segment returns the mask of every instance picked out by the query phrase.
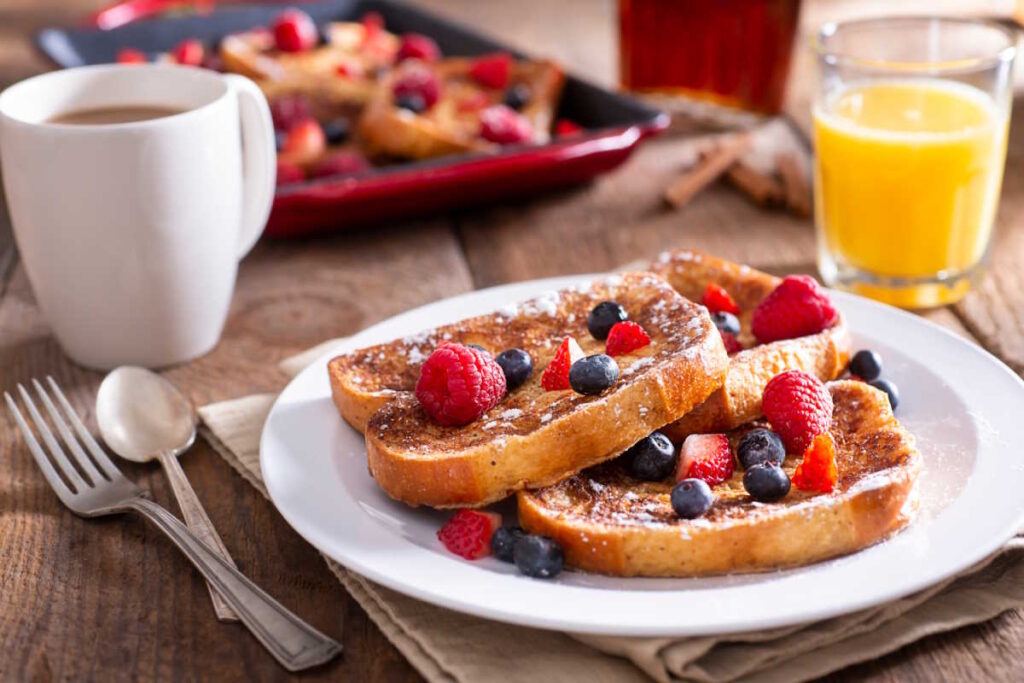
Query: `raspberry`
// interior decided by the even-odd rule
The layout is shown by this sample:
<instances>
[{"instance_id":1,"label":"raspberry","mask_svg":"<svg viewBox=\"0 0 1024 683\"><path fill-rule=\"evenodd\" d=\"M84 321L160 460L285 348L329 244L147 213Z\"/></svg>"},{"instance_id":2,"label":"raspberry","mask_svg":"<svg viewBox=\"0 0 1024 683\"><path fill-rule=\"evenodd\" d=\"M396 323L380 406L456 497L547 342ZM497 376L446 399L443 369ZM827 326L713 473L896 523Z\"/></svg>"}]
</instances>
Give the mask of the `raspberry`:
<instances>
[{"instance_id":1,"label":"raspberry","mask_svg":"<svg viewBox=\"0 0 1024 683\"><path fill-rule=\"evenodd\" d=\"M729 332L719 330L722 340L727 352L730 356L743 350L743 347L740 343L735 335Z\"/></svg>"},{"instance_id":2,"label":"raspberry","mask_svg":"<svg viewBox=\"0 0 1024 683\"><path fill-rule=\"evenodd\" d=\"M502 369L488 353L456 343L444 343L437 348L422 365L414 393L427 414L438 423L444 426L462 426L474 421L498 403L506 393L506 381Z\"/></svg>"},{"instance_id":3,"label":"raspberry","mask_svg":"<svg viewBox=\"0 0 1024 683\"><path fill-rule=\"evenodd\" d=\"M199 66L203 63L204 55L204 48L202 43L195 39L186 39L178 44L172 49L171 53L176 63L183 65L194 66Z\"/></svg>"},{"instance_id":4,"label":"raspberry","mask_svg":"<svg viewBox=\"0 0 1024 683\"><path fill-rule=\"evenodd\" d=\"M401 42L396 57L397 62L412 58L430 62L439 60L441 54L440 49L434 40L421 34L411 33L402 35Z\"/></svg>"},{"instance_id":5,"label":"raspberry","mask_svg":"<svg viewBox=\"0 0 1024 683\"><path fill-rule=\"evenodd\" d=\"M815 436L812 442L803 455L803 460L797 467L792 478L792 482L799 490L806 491L828 493L833 491L838 480L835 441L828 432Z\"/></svg>"},{"instance_id":6,"label":"raspberry","mask_svg":"<svg viewBox=\"0 0 1024 683\"><path fill-rule=\"evenodd\" d=\"M710 313L722 312L726 312L736 315L740 315L740 308L726 290L716 283L712 282L708 284L702 297L701 303L707 308Z\"/></svg>"},{"instance_id":7,"label":"raspberry","mask_svg":"<svg viewBox=\"0 0 1024 683\"><path fill-rule=\"evenodd\" d=\"M311 17L306 13L300 10L292 8L280 13L272 24L272 28L276 47L284 52L301 52L314 48L319 40L318 31Z\"/></svg>"},{"instance_id":8,"label":"raspberry","mask_svg":"<svg viewBox=\"0 0 1024 683\"><path fill-rule=\"evenodd\" d=\"M512 59L508 53L496 53L491 55L482 56L474 61L470 69L470 75L478 84L495 89L504 89L508 83L511 69Z\"/></svg>"},{"instance_id":9,"label":"raspberry","mask_svg":"<svg viewBox=\"0 0 1024 683\"><path fill-rule=\"evenodd\" d=\"M818 333L834 324L839 316L827 295L814 279L808 276L787 276L758 306L753 313L752 326L753 333L760 343L800 337Z\"/></svg>"},{"instance_id":10,"label":"raspberry","mask_svg":"<svg viewBox=\"0 0 1024 683\"><path fill-rule=\"evenodd\" d=\"M316 178L343 175L352 175L367 169L371 166L361 153L345 150L333 153L320 160L312 169L311 175Z\"/></svg>"},{"instance_id":11,"label":"raspberry","mask_svg":"<svg viewBox=\"0 0 1024 683\"><path fill-rule=\"evenodd\" d=\"M762 411L774 431L779 434L789 453L803 453L814 437L827 432L832 422L833 402L830 392L817 378L798 370L788 370L773 377L765 387L762 397Z\"/></svg>"},{"instance_id":12,"label":"raspberry","mask_svg":"<svg viewBox=\"0 0 1024 683\"><path fill-rule=\"evenodd\" d=\"M411 95L417 95L422 98L427 108L431 107L439 100L441 85L439 79L434 72L422 65L410 64L403 72L399 79L394 83L393 92L395 98Z\"/></svg>"},{"instance_id":13,"label":"raspberry","mask_svg":"<svg viewBox=\"0 0 1024 683\"><path fill-rule=\"evenodd\" d=\"M555 125L555 133L556 137L564 137L576 135L583 132L583 127L576 123L568 119L558 119Z\"/></svg>"},{"instance_id":14,"label":"raspberry","mask_svg":"<svg viewBox=\"0 0 1024 683\"><path fill-rule=\"evenodd\" d=\"M533 138L533 127L527 119L506 105L499 104L487 108L480 113L481 135L486 140L504 145L527 142Z\"/></svg>"},{"instance_id":15,"label":"raspberry","mask_svg":"<svg viewBox=\"0 0 1024 683\"><path fill-rule=\"evenodd\" d=\"M295 164L284 160L277 160L276 185L279 186L304 180L305 176L302 168Z\"/></svg>"},{"instance_id":16,"label":"raspberry","mask_svg":"<svg viewBox=\"0 0 1024 683\"><path fill-rule=\"evenodd\" d=\"M275 130L287 132L301 122L312 118L312 109L308 100L303 95L290 95L273 99L269 105Z\"/></svg>"},{"instance_id":17,"label":"raspberry","mask_svg":"<svg viewBox=\"0 0 1024 683\"><path fill-rule=\"evenodd\" d=\"M613 325L608 334L606 342L606 353L610 356L616 356L626 354L650 344L652 339L639 324L631 321L623 321Z\"/></svg>"},{"instance_id":18,"label":"raspberry","mask_svg":"<svg viewBox=\"0 0 1024 683\"><path fill-rule=\"evenodd\" d=\"M128 64L145 63L149 61L147 55L143 52L130 48L124 48L119 50L116 56L116 62L122 64Z\"/></svg>"},{"instance_id":19,"label":"raspberry","mask_svg":"<svg viewBox=\"0 0 1024 683\"><path fill-rule=\"evenodd\" d=\"M458 511L437 533L437 537L450 552L466 559L473 560L483 557L491 553L490 541L494 531L501 527L501 515L493 512L463 509Z\"/></svg>"},{"instance_id":20,"label":"raspberry","mask_svg":"<svg viewBox=\"0 0 1024 683\"><path fill-rule=\"evenodd\" d=\"M569 375L571 365L585 356L578 343L571 337L566 337L557 349L554 357L544 371L541 378L541 386L548 391L566 390L570 388Z\"/></svg>"},{"instance_id":21,"label":"raspberry","mask_svg":"<svg viewBox=\"0 0 1024 683\"><path fill-rule=\"evenodd\" d=\"M735 464L727 436L723 434L692 434L684 440L676 473L676 482L689 478L703 479L709 486L714 486L723 482L730 478L734 472Z\"/></svg>"}]
</instances>

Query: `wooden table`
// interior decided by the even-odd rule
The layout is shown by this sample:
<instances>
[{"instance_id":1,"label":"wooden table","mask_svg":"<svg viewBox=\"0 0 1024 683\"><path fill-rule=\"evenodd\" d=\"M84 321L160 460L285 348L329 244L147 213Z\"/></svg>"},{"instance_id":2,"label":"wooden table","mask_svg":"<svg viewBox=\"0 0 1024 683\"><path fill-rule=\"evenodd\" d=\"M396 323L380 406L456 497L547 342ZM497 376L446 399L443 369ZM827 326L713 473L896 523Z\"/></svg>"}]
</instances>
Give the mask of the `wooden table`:
<instances>
[{"instance_id":1,"label":"wooden table","mask_svg":"<svg viewBox=\"0 0 1024 683\"><path fill-rule=\"evenodd\" d=\"M210 355L165 373L199 404L282 387L286 379L274 367L280 359L325 339L351 333L404 309L481 286L559 274L598 271L678 245L690 245L776 272L813 271L814 238L811 223L756 208L727 187L712 187L678 214L664 209L659 195L693 141L667 137L645 146L626 166L591 185L539 199L310 241L261 243L243 263L224 339ZM286 676L241 626L215 623L203 581L158 531L133 518L84 523L63 508L41 478L4 410L0 425L0 672L2 679L147 679L274 680ZM239 567L283 602L345 645L345 657L307 677L368 681L418 680L418 676L334 579L317 553L288 527L276 511L202 442L182 462ZM1019 372L1024 369L1024 135L1019 119L1012 126L1006 178L990 275L961 305L931 312L930 318L982 344ZM421 0L440 11L484 28L502 27L502 38L531 50L551 54L595 81L612 84L616 65L613 1L477 3L472 0ZM884 658L845 671L839 679L1018 679L1024 662L1024 618L1011 612L986 624L932 637ZM78 408L89 415L100 375L74 366L63 355L48 330L13 250L5 215L0 208L0 388L50 372L67 389ZM4 0L0 9L0 85L46 68L30 47L30 35L41 25L72 22L106 0ZM165 478L152 466L125 468L163 504L174 507ZM800 57L789 104L797 121L806 110L808 59ZM807 25L827 16L865 11L857 2L822 2L805 7Z\"/></svg>"}]
</instances>

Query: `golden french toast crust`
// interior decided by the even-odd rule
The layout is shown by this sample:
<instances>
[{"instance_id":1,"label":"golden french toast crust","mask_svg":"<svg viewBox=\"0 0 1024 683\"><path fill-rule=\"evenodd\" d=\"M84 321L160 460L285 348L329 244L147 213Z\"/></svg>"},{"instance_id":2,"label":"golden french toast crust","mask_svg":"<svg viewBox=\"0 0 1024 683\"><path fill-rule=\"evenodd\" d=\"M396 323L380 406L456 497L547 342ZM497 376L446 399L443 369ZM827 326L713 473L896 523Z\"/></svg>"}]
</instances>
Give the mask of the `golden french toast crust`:
<instances>
[{"instance_id":1,"label":"golden french toast crust","mask_svg":"<svg viewBox=\"0 0 1024 683\"><path fill-rule=\"evenodd\" d=\"M893 417L884 394L860 382L842 381L829 384L836 405L831 433L837 442L840 480L833 494L810 494L794 490L780 503L765 505L754 503L742 489L742 471L715 489L717 501L705 518L689 521L676 518L668 502L669 482L638 482L625 475L618 463L605 464L540 491L521 492L518 497L519 523L530 532L550 536L562 545L569 566L587 571L623 576L694 576L761 571L798 566L858 551L882 540L906 526L914 516L906 507L923 464L912 437ZM798 459L789 457L784 467L791 472Z\"/></svg>"}]
</instances>

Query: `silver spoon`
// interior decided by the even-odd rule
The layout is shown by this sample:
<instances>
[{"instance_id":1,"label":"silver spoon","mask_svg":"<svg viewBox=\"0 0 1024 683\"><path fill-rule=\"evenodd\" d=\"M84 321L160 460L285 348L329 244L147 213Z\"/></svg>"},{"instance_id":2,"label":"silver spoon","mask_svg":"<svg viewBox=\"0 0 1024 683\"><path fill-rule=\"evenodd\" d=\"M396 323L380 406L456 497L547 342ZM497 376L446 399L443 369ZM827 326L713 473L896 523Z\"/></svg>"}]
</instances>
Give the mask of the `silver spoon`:
<instances>
[{"instance_id":1,"label":"silver spoon","mask_svg":"<svg viewBox=\"0 0 1024 683\"><path fill-rule=\"evenodd\" d=\"M157 459L164 469L186 523L193 533L214 550L232 567L236 566L215 530L179 463L177 457L192 445L196 436L196 416L192 405L175 386L159 375L141 367L122 366L109 373L99 387L96 402L97 422L104 441L119 456L134 462L146 462ZM237 621L238 617L212 585L208 585L215 613L220 621Z\"/></svg>"}]
</instances>

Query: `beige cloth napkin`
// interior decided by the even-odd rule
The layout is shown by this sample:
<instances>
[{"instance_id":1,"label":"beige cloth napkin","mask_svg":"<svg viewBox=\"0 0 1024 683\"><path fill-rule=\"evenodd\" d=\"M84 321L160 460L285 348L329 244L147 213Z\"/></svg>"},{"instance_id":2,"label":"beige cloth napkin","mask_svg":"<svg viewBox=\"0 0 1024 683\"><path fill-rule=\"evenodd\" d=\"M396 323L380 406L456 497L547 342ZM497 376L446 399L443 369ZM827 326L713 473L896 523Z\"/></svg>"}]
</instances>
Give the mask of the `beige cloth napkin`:
<instances>
[{"instance_id":1,"label":"beige cloth napkin","mask_svg":"<svg viewBox=\"0 0 1024 683\"><path fill-rule=\"evenodd\" d=\"M813 624L717 637L637 638L574 635L509 625L470 616L421 602L375 584L326 558L329 568L395 646L428 681L492 681L529 682L585 677L592 683L656 680L730 681L740 679L767 682L791 682L811 679L887 654L928 635L986 621L1007 610L1024 607L1024 536L1016 537L1000 551L959 576L914 595L867 610ZM266 497L259 466L258 447L262 426L276 396L263 394L204 406L198 411L204 423L203 434L230 465ZM294 375L340 342L334 339L280 364L285 373Z\"/></svg>"}]
</instances>

